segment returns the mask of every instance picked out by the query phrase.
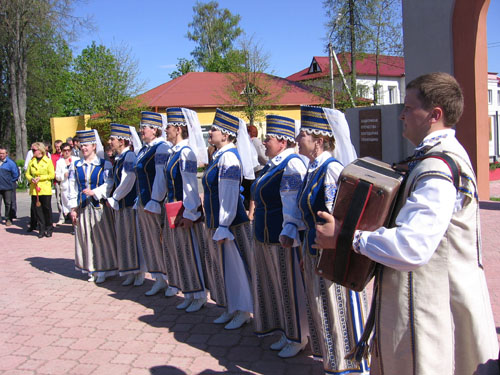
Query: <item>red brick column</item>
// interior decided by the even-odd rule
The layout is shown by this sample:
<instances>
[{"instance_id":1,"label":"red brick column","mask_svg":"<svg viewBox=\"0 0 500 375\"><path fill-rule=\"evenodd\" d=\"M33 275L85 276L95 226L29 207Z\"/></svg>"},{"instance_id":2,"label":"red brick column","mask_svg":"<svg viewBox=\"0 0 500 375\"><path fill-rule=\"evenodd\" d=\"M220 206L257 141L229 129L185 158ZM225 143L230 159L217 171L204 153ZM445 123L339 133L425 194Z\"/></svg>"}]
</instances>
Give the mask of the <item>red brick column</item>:
<instances>
[{"instance_id":1,"label":"red brick column","mask_svg":"<svg viewBox=\"0 0 500 375\"><path fill-rule=\"evenodd\" d=\"M460 121L457 125L457 137L468 152L477 175L480 200L489 200L489 130L487 92L487 44L486 21L490 0L456 0L453 16L453 41L454 75L461 85L464 91L465 103L464 113Z\"/></svg>"}]
</instances>

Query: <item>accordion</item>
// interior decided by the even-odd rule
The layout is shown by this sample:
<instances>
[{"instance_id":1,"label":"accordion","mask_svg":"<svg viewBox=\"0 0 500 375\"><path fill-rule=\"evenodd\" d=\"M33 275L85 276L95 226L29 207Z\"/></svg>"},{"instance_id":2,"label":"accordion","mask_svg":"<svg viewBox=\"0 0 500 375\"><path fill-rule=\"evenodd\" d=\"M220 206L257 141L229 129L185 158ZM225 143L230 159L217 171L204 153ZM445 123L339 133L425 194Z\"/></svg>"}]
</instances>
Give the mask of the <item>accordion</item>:
<instances>
[{"instance_id":1,"label":"accordion","mask_svg":"<svg viewBox=\"0 0 500 375\"><path fill-rule=\"evenodd\" d=\"M372 231L382 226L387 226L390 222L400 188L404 179L404 174L395 170L388 164L369 157L364 157L356 160L344 168L339 178L339 184L332 215L342 224L335 249L321 249L316 268L316 273L325 278L355 291L362 291L374 275L377 263L362 255L355 253L351 246L355 230L367 230Z\"/></svg>"}]
</instances>

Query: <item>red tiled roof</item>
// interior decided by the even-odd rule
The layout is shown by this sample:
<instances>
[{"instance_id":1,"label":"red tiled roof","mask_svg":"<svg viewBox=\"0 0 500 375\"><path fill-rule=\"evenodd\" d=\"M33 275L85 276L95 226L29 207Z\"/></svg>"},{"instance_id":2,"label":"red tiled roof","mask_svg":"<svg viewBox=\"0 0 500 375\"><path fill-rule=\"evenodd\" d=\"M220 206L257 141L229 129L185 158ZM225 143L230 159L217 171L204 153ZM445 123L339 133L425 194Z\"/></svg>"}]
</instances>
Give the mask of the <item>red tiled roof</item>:
<instances>
[{"instance_id":1,"label":"red tiled roof","mask_svg":"<svg viewBox=\"0 0 500 375\"><path fill-rule=\"evenodd\" d=\"M400 77L404 76L405 72L404 57L379 55L379 75L387 77ZM312 58L314 63L315 60L321 71L316 73L308 73L311 65L304 69L287 77L288 80L295 81L301 81L322 78L329 75L329 57L316 56ZM356 71L358 76L376 76L375 54L365 54L363 60L356 60ZM345 75L351 73L350 57L350 53L339 53L337 57ZM334 70L336 76L338 72L337 68L334 64Z\"/></svg>"},{"instance_id":2,"label":"red tiled roof","mask_svg":"<svg viewBox=\"0 0 500 375\"><path fill-rule=\"evenodd\" d=\"M139 96L144 102L144 104L150 107L175 107L177 106L191 108L202 107L213 107L235 105L234 100L230 97L227 86L235 86L234 79L234 73L200 72L190 72L150 90ZM259 73L258 79L263 85L258 89L269 90L272 96L276 97L276 105L285 106L305 104L322 104L323 100L319 97L313 94L310 88L302 84L278 77L263 73Z\"/></svg>"}]
</instances>

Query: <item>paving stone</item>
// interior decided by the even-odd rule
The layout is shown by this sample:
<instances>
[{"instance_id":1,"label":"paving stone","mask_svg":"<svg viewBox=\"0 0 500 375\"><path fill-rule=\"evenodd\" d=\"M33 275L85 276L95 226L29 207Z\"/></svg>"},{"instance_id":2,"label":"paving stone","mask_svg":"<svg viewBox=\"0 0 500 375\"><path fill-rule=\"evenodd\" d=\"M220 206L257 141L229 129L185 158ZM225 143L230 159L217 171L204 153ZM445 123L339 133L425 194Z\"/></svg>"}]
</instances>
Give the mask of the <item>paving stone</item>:
<instances>
[{"instance_id":1,"label":"paving stone","mask_svg":"<svg viewBox=\"0 0 500 375\"><path fill-rule=\"evenodd\" d=\"M20 218L8 230L0 223L0 243L10 244L2 252L0 263L0 284L10 286L0 291L0 373L8 375L52 374L86 375L94 374L147 375L207 375L212 374L237 375L292 375L299 374L318 375L323 374L321 362L313 360L309 348L293 359L284 360L277 357L277 353L268 349L276 337L259 338L254 335L250 324L236 331L229 331L211 322L224 311L211 302L197 313L189 314L174 307L183 300L182 295L167 299L161 295L146 298L143 293L152 287L150 274L142 287L121 287L121 277L111 278L99 286L88 282L83 274L74 270L74 237L57 226L52 238L41 240L24 232L28 219L21 209ZM495 320L500 327L500 258L497 235L500 218L500 202L486 201L480 203L483 246L483 262L488 282ZM500 181L490 185L492 196L500 196ZM18 194L18 202L29 201L29 197Z\"/></svg>"}]
</instances>

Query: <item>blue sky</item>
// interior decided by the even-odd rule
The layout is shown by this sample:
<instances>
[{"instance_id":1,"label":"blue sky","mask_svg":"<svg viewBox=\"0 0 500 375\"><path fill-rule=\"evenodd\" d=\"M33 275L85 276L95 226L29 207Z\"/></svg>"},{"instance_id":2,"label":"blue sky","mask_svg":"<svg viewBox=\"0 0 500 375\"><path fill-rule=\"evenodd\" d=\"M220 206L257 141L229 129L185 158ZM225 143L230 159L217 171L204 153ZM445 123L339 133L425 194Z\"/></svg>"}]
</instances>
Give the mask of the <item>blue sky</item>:
<instances>
[{"instance_id":1,"label":"blue sky","mask_svg":"<svg viewBox=\"0 0 500 375\"><path fill-rule=\"evenodd\" d=\"M89 45L93 40L108 47L126 46L130 51L131 56L138 61L139 79L145 83L148 90L170 80L169 75L175 68L178 58L192 59L190 54L195 45L186 38L188 23L192 21L194 0L87 0L86 4L81 4L75 8L75 15L92 15L97 29L91 33L81 33L73 49L75 56L81 53L82 49ZM219 0L219 8L228 8L232 13L241 15L240 27L260 45L269 56L270 71L278 76L286 77L308 66L313 56L325 55L326 16L321 0L306 1L290 0ZM488 11L488 70L500 73L500 1L492 0Z\"/></svg>"}]
</instances>

